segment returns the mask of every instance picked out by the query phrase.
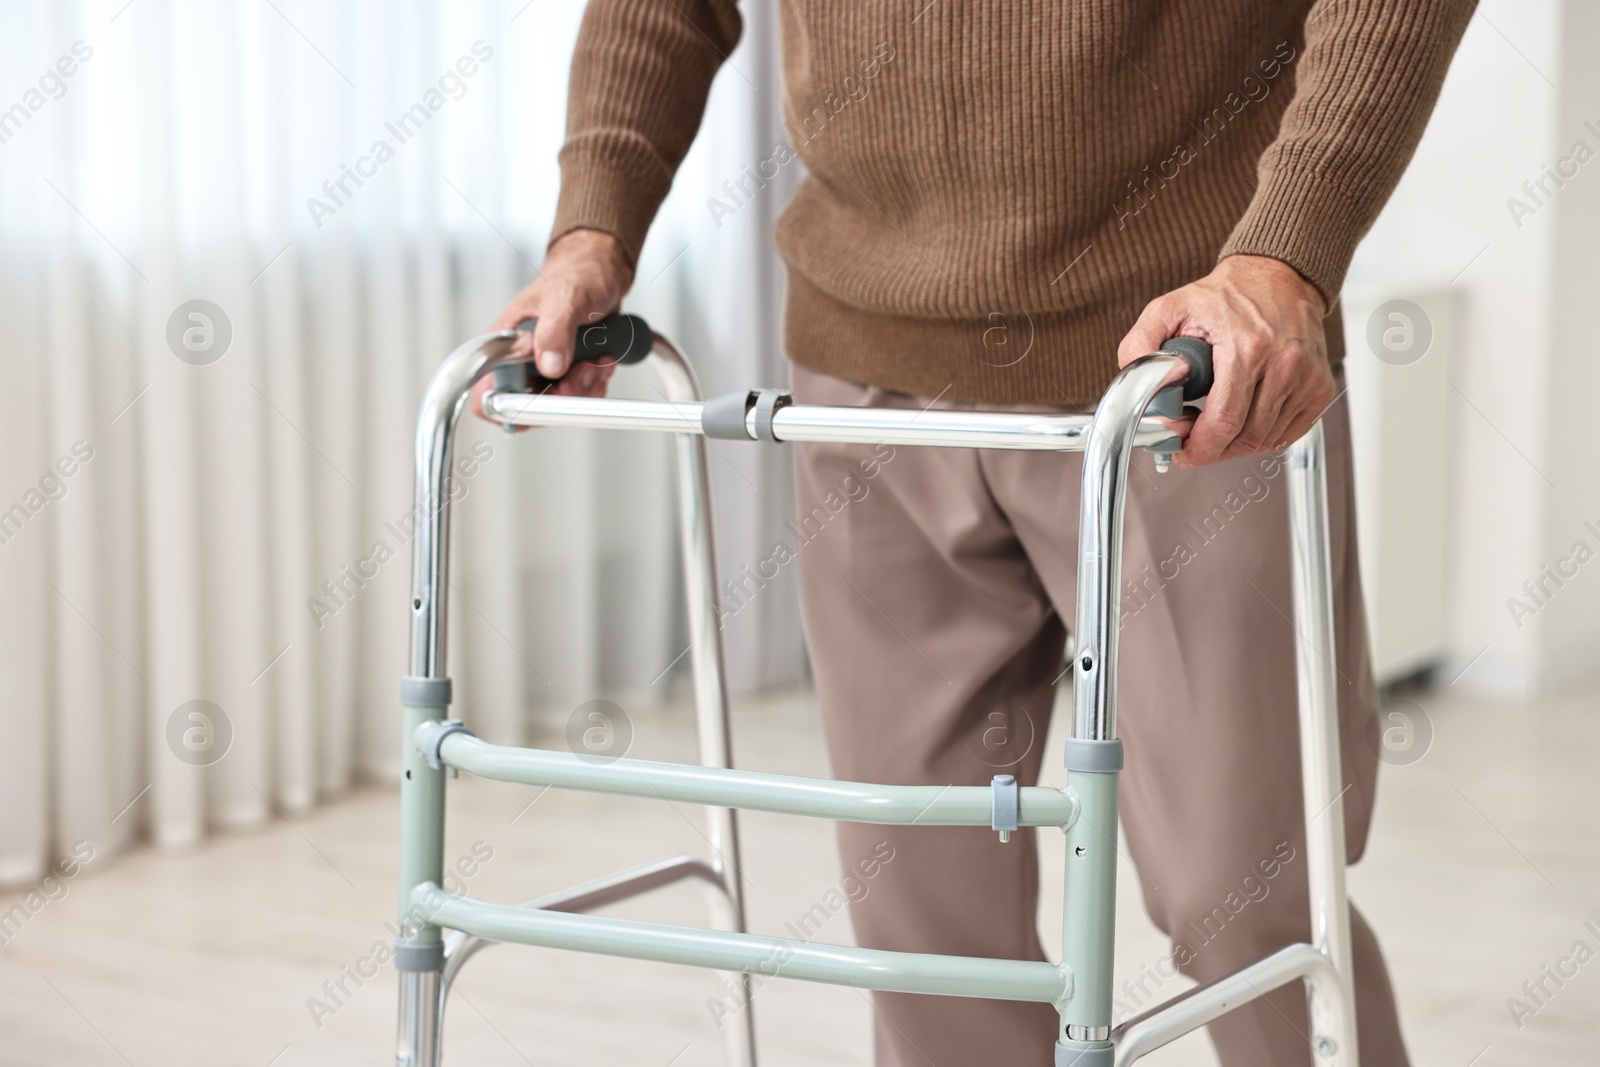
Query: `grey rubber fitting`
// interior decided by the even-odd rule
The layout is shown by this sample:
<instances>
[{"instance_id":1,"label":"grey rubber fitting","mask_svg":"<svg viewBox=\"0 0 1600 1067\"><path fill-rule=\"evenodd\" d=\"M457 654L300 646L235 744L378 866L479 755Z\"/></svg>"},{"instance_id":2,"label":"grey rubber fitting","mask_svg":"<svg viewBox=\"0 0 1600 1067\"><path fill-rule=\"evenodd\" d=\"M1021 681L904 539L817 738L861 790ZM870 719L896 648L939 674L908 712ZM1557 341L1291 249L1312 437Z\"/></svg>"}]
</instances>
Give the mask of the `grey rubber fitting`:
<instances>
[{"instance_id":1,"label":"grey rubber fitting","mask_svg":"<svg viewBox=\"0 0 1600 1067\"><path fill-rule=\"evenodd\" d=\"M476 736L461 720L449 719L436 724L425 741L424 754L429 767L435 770L442 770L443 766L440 751L443 740L453 734L464 734L468 736Z\"/></svg>"},{"instance_id":2,"label":"grey rubber fitting","mask_svg":"<svg viewBox=\"0 0 1600 1067\"><path fill-rule=\"evenodd\" d=\"M395 944L393 957L397 971L404 972L426 972L439 970L443 964L444 954L442 942L429 945L409 945Z\"/></svg>"},{"instance_id":3,"label":"grey rubber fitting","mask_svg":"<svg viewBox=\"0 0 1600 1067\"><path fill-rule=\"evenodd\" d=\"M1066 741L1064 764L1069 771L1096 772L1114 772L1122 770L1124 766L1123 742L1119 739L1103 740L1086 740L1073 738Z\"/></svg>"},{"instance_id":4,"label":"grey rubber fitting","mask_svg":"<svg viewBox=\"0 0 1600 1067\"><path fill-rule=\"evenodd\" d=\"M757 391L740 391L715 397L702 404L701 429L706 437L726 440L778 442L772 430L772 421L774 413L792 402L791 394L785 390L764 389ZM753 437L747 419L753 407L755 412Z\"/></svg>"},{"instance_id":5,"label":"grey rubber fitting","mask_svg":"<svg viewBox=\"0 0 1600 1067\"><path fill-rule=\"evenodd\" d=\"M702 405L701 424L702 433L709 438L745 441L752 440L746 426L746 416L752 401L752 393L746 389L725 394L706 400Z\"/></svg>"},{"instance_id":6,"label":"grey rubber fitting","mask_svg":"<svg viewBox=\"0 0 1600 1067\"><path fill-rule=\"evenodd\" d=\"M403 705L413 707L438 708L448 707L452 702L453 692L451 679L447 677L436 679L409 675L402 678L401 687L401 700Z\"/></svg>"},{"instance_id":7,"label":"grey rubber fitting","mask_svg":"<svg viewBox=\"0 0 1600 1067\"><path fill-rule=\"evenodd\" d=\"M756 406L755 431L757 440L775 443L779 440L773 433L772 425L773 417L778 410L792 403L792 395L786 391L774 389L762 389L758 396Z\"/></svg>"},{"instance_id":8,"label":"grey rubber fitting","mask_svg":"<svg viewBox=\"0 0 1600 1067\"><path fill-rule=\"evenodd\" d=\"M1157 416L1175 419L1182 417L1183 405L1183 391L1180 385L1160 389L1147 406L1145 414L1149 416Z\"/></svg>"},{"instance_id":9,"label":"grey rubber fitting","mask_svg":"<svg viewBox=\"0 0 1600 1067\"><path fill-rule=\"evenodd\" d=\"M1018 830L1019 812L1019 787L1014 775L994 775L991 782L991 807L992 811L991 826L993 830L1010 832Z\"/></svg>"},{"instance_id":10,"label":"grey rubber fitting","mask_svg":"<svg viewBox=\"0 0 1600 1067\"><path fill-rule=\"evenodd\" d=\"M1055 1047L1055 1067L1113 1067L1116 1048L1109 1046L1092 1049L1084 1049L1067 1046L1058 1042Z\"/></svg>"}]
</instances>

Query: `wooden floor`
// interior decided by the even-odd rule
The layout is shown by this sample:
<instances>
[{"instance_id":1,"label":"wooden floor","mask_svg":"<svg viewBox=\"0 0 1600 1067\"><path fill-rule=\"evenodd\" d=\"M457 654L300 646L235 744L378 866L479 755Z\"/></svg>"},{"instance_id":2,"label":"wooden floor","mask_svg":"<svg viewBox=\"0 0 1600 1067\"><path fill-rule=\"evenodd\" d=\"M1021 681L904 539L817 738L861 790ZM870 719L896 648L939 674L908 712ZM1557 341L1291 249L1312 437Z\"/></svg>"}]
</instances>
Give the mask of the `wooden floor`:
<instances>
[{"instance_id":1,"label":"wooden floor","mask_svg":"<svg viewBox=\"0 0 1600 1067\"><path fill-rule=\"evenodd\" d=\"M0 947L0 1064L290 1067L391 1063L395 982L387 967L362 983L371 952L389 939L397 813L393 793L371 788L309 815L182 853L139 851L105 872L75 880ZM1385 767L1375 830L1367 858L1352 874L1353 893L1384 938L1416 1064L1443 1067L1600 1064L1600 920L1600 835L1600 683L1521 707L1436 696L1418 697L1432 724L1432 745L1420 761ZM459 1065L580 1064L689 1067L721 1063L721 1040L707 1003L720 994L714 977L696 970L500 946L474 959L458 986L447 1022L447 1063ZM704 848L697 810L667 804L548 792L529 805L533 790L464 779L452 786L447 863L478 857L463 885L474 895L510 903L663 854ZM755 998L764 1063L771 1066L867 1064L871 1005L855 990L772 981ZM839 879L826 823L751 814L745 822L753 927L774 933L812 907ZM807 694L742 705L737 714L739 762L748 768L822 774L821 746ZM1168 951L1140 911L1134 875L1123 870L1119 922L1118 983ZM636 718L633 755L682 759L691 752L687 715L662 712ZM696 889L678 887L615 913L671 921L700 922L705 909ZM1208 1042L1196 1034L1144 1061L1169 1066L1215 1064ZM1048 945L1057 939L1059 879L1046 886L1040 926ZM1522 990L1545 967L1568 973L1540 1005ZM849 919L841 912L820 937L848 942ZM1537 1012L1513 1019L1511 997ZM1059 871L1058 846L1043 867Z\"/></svg>"}]
</instances>

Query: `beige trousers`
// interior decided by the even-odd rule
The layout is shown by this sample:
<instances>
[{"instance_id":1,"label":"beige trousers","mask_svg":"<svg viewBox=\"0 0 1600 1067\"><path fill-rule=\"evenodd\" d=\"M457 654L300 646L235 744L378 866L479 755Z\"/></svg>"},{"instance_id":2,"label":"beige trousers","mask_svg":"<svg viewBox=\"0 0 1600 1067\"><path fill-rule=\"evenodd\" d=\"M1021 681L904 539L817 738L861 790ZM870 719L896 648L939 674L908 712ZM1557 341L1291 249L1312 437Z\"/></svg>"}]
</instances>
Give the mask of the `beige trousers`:
<instances>
[{"instance_id":1,"label":"beige trousers","mask_svg":"<svg viewBox=\"0 0 1600 1067\"><path fill-rule=\"evenodd\" d=\"M1130 976L1116 992L1119 1020L1177 992L1177 970L1203 982L1217 978L1309 933L1298 750L1285 475L1273 456L1160 475L1141 452L1130 475L1125 539L1119 730L1127 748L1119 811L1148 914L1172 940L1170 957L1119 963ZM1033 784L1047 754L1042 746L1074 608L1080 455L841 444L795 446L804 617L833 770L839 778L887 783L985 785L996 772ZM995 833L964 828L891 828L846 823L838 833L845 868L879 860L870 890L850 911L859 943L876 948L1042 960L1035 921L1039 878L1033 830L1000 844ZM1048 1005L879 993L873 1001L879 1067L1048 1067L1058 1020ZM1342 400L1326 416L1349 860L1359 858L1370 822L1376 773L1375 705L1354 539L1348 417ZM1214 1022L1210 1033L1226 1067L1300 1067L1312 1064L1304 993L1297 983ZM1364 1067L1404 1067L1408 1063L1380 948L1368 923L1352 911L1361 1056ZM795 367L794 393L803 404L924 408L931 402Z\"/></svg>"}]
</instances>

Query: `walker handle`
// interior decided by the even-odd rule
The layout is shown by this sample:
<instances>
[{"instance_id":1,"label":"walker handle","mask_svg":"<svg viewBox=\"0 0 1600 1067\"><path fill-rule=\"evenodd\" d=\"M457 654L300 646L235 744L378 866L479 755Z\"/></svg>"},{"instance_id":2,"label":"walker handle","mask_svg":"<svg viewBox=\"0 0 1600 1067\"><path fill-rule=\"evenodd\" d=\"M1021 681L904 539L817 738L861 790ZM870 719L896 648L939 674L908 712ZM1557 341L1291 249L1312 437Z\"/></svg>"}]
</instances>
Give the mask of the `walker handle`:
<instances>
[{"instance_id":1,"label":"walker handle","mask_svg":"<svg viewBox=\"0 0 1600 1067\"><path fill-rule=\"evenodd\" d=\"M1188 402L1200 399L1208 393L1214 383L1213 354L1212 345L1200 339L1191 337L1176 337L1165 341L1158 351L1180 356L1189 364L1188 376L1183 384L1183 401Z\"/></svg>"},{"instance_id":2,"label":"walker handle","mask_svg":"<svg viewBox=\"0 0 1600 1067\"><path fill-rule=\"evenodd\" d=\"M645 319L633 314L617 314L577 328L574 360L597 362L604 360L617 364L635 363L645 358L654 346L654 334ZM523 361L499 365L493 370L495 390L505 392L545 392L553 382L537 372L533 362ZM538 319L530 317L517 323L516 330L532 332L536 328Z\"/></svg>"}]
</instances>

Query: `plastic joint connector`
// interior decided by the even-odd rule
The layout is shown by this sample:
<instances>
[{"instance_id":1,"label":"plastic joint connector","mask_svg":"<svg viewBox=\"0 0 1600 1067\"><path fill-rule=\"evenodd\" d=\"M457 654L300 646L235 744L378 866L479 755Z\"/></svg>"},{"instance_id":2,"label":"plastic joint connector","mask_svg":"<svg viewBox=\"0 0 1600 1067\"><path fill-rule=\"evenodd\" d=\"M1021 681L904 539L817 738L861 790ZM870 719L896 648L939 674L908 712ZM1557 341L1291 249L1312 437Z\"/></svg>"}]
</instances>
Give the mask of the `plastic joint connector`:
<instances>
[{"instance_id":1,"label":"plastic joint connector","mask_svg":"<svg viewBox=\"0 0 1600 1067\"><path fill-rule=\"evenodd\" d=\"M773 431L772 425L774 416L778 410L792 403L792 395L787 391L775 389L763 389L758 392L755 408L755 427L756 439L775 444L778 440Z\"/></svg>"},{"instance_id":2,"label":"plastic joint connector","mask_svg":"<svg viewBox=\"0 0 1600 1067\"><path fill-rule=\"evenodd\" d=\"M444 960L444 954L442 942L425 945L395 944L393 952L393 958L397 970L403 972L426 972L440 970Z\"/></svg>"},{"instance_id":3,"label":"plastic joint connector","mask_svg":"<svg viewBox=\"0 0 1600 1067\"><path fill-rule=\"evenodd\" d=\"M998 832L1002 843L1009 841L1010 833L1018 829L1020 788L1014 776L1010 775L994 775L991 781L992 829Z\"/></svg>"},{"instance_id":4,"label":"plastic joint connector","mask_svg":"<svg viewBox=\"0 0 1600 1067\"><path fill-rule=\"evenodd\" d=\"M763 389L756 391L745 390L714 397L703 404L701 421L702 431L707 437L728 440L778 442L772 428L774 413L792 402L792 395L783 389ZM747 420L754 410L754 426Z\"/></svg>"},{"instance_id":5,"label":"plastic joint connector","mask_svg":"<svg viewBox=\"0 0 1600 1067\"><path fill-rule=\"evenodd\" d=\"M1115 1059L1115 1048L1110 1045L1090 1048L1066 1045L1058 1042L1055 1047L1055 1067L1112 1067Z\"/></svg>"},{"instance_id":6,"label":"plastic joint connector","mask_svg":"<svg viewBox=\"0 0 1600 1067\"><path fill-rule=\"evenodd\" d=\"M435 678L408 675L402 679L401 690L401 701L403 705L430 708L447 708L453 701L452 681L449 677Z\"/></svg>"},{"instance_id":7,"label":"plastic joint connector","mask_svg":"<svg viewBox=\"0 0 1600 1067\"><path fill-rule=\"evenodd\" d=\"M445 738L453 734L465 734L469 736L476 736L461 720L449 719L437 723L426 739L424 754L429 767L435 770L443 770L443 765L440 754L441 745Z\"/></svg>"},{"instance_id":8,"label":"plastic joint connector","mask_svg":"<svg viewBox=\"0 0 1600 1067\"><path fill-rule=\"evenodd\" d=\"M1070 738L1064 744L1064 766L1069 771L1104 773L1120 772L1124 767L1124 749L1121 739L1094 740Z\"/></svg>"},{"instance_id":9,"label":"plastic joint connector","mask_svg":"<svg viewBox=\"0 0 1600 1067\"><path fill-rule=\"evenodd\" d=\"M1145 415L1177 419L1184 417L1183 390L1181 386L1170 386L1159 391L1147 407ZM1168 457L1182 450L1183 441L1175 435L1143 446L1145 451Z\"/></svg>"}]
</instances>

